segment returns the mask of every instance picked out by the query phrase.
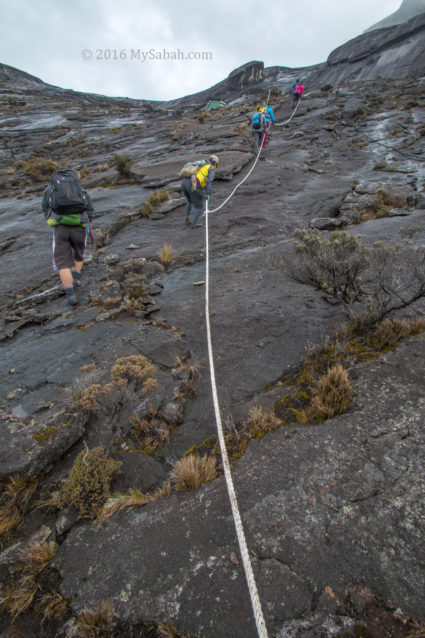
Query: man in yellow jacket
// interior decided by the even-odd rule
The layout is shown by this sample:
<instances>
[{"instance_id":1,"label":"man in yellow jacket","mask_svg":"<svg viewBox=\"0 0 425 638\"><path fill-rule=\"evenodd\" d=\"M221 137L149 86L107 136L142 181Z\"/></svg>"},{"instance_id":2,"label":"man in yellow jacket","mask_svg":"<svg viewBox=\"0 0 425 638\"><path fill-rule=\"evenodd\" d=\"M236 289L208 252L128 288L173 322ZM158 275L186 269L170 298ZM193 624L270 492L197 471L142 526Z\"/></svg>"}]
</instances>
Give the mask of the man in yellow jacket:
<instances>
[{"instance_id":1,"label":"man in yellow jacket","mask_svg":"<svg viewBox=\"0 0 425 638\"><path fill-rule=\"evenodd\" d=\"M186 211L186 222L191 222L191 227L202 226L197 221L202 211L204 199L209 199L211 192L211 188L214 177L214 172L218 164L218 159L216 155L211 155L208 163L199 168L196 174L196 178L192 181L192 178L188 177L184 178L181 185L184 194L187 200ZM192 219L189 218L193 207Z\"/></svg>"}]
</instances>

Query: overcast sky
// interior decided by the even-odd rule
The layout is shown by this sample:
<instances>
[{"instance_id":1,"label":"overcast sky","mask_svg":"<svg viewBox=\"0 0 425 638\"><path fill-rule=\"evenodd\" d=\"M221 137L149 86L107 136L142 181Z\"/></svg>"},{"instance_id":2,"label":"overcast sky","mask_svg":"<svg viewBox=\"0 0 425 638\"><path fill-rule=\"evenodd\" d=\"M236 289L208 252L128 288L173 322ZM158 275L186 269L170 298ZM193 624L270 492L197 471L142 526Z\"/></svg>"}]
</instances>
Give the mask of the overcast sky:
<instances>
[{"instance_id":1,"label":"overcast sky","mask_svg":"<svg viewBox=\"0 0 425 638\"><path fill-rule=\"evenodd\" d=\"M57 86L107 95L151 99L172 99L203 90L222 80L235 68L251 60L262 60L266 66L302 67L325 61L330 52L399 8L402 0L268 0L264 2L248 0L207 0L200 2L185 0L0 0L0 62L16 67ZM180 55L190 59L172 59Z\"/></svg>"}]
</instances>

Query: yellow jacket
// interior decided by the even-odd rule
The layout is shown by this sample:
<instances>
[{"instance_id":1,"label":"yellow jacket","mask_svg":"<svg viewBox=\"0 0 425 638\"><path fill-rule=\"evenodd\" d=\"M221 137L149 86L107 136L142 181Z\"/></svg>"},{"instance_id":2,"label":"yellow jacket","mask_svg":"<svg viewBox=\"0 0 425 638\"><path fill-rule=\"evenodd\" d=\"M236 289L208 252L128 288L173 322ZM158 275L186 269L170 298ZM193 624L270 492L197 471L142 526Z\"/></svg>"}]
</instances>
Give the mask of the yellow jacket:
<instances>
[{"instance_id":1,"label":"yellow jacket","mask_svg":"<svg viewBox=\"0 0 425 638\"><path fill-rule=\"evenodd\" d=\"M211 164L206 164L200 168L196 174L196 178L197 178L200 184L201 188L205 188L210 168L211 168Z\"/></svg>"}]
</instances>

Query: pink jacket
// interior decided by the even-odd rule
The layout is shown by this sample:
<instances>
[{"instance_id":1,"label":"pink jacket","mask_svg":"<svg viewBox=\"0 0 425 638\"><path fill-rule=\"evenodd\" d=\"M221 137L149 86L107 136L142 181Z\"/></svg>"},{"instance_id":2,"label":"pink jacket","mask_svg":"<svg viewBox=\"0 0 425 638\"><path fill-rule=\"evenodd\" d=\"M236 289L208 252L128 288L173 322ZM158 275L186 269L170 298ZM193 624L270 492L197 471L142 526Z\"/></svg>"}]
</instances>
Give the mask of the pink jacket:
<instances>
[{"instance_id":1,"label":"pink jacket","mask_svg":"<svg viewBox=\"0 0 425 638\"><path fill-rule=\"evenodd\" d=\"M304 88L302 84L298 84L295 90L295 93L298 93L300 96L301 97L303 93Z\"/></svg>"}]
</instances>

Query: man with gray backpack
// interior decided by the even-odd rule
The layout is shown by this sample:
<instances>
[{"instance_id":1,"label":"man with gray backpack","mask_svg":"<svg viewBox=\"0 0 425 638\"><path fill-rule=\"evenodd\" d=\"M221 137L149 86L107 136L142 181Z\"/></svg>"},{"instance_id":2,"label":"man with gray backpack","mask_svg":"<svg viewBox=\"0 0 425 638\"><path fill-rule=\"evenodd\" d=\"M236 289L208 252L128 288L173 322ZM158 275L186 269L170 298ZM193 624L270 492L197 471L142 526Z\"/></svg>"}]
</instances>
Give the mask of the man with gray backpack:
<instances>
[{"instance_id":1,"label":"man with gray backpack","mask_svg":"<svg viewBox=\"0 0 425 638\"><path fill-rule=\"evenodd\" d=\"M253 152L257 153L263 142L267 127L266 122L264 111L264 107L258 107L256 112L252 117L251 127L251 131L253 138Z\"/></svg>"},{"instance_id":2,"label":"man with gray backpack","mask_svg":"<svg viewBox=\"0 0 425 638\"><path fill-rule=\"evenodd\" d=\"M82 189L75 171L67 169L59 171L51 176L50 184L44 191L42 202L42 208L48 225L53 229L53 262L54 270L58 270L61 282L67 297L68 303L73 306L78 303L76 289L81 285L80 276L84 261L84 254L86 242L86 227L92 218L94 209L89 196L86 191Z\"/></svg>"},{"instance_id":3,"label":"man with gray backpack","mask_svg":"<svg viewBox=\"0 0 425 638\"><path fill-rule=\"evenodd\" d=\"M214 179L215 170L218 164L218 159L216 155L211 155L207 161L193 162L185 165L180 172L180 176L183 177L181 187L187 201L185 212L185 220L193 228L202 225L197 221L202 211L204 199L209 199L211 192L211 186ZM192 212L192 220L190 217Z\"/></svg>"}]
</instances>

